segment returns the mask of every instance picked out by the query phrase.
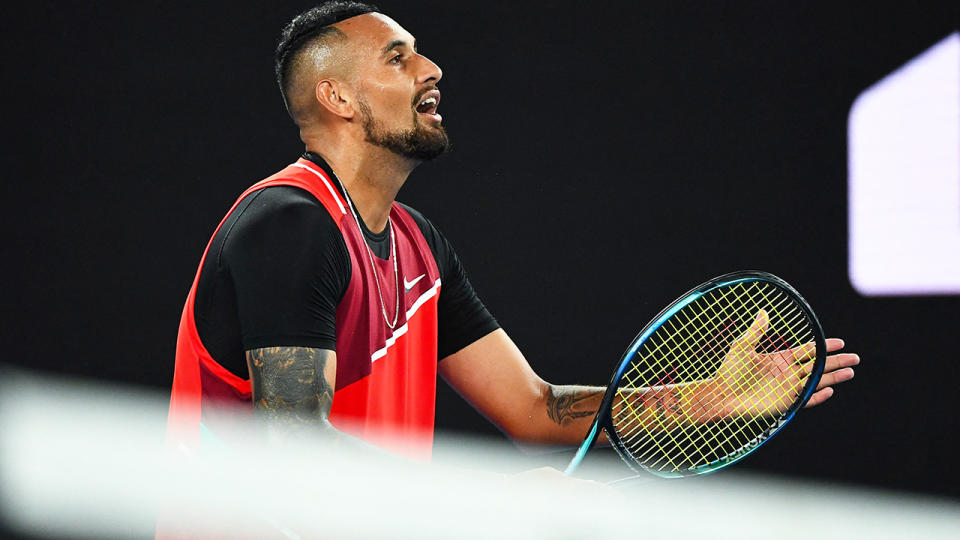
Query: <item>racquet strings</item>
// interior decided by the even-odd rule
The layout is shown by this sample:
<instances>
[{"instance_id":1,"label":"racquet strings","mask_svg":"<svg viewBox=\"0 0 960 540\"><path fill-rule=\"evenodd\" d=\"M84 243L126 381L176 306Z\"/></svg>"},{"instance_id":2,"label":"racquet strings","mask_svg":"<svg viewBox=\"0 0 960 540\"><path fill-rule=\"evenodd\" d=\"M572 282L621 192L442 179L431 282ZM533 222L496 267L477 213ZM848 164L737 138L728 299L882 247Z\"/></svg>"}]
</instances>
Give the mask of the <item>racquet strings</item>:
<instances>
[{"instance_id":1,"label":"racquet strings","mask_svg":"<svg viewBox=\"0 0 960 540\"><path fill-rule=\"evenodd\" d=\"M713 289L671 316L637 349L618 386L610 421L626 454L647 469L663 473L688 474L692 471L710 470L738 457L773 433L801 397L816 357L813 325L797 301L776 284L763 281L745 281ZM703 382L712 379L721 380L723 390L713 390Z\"/></svg>"}]
</instances>

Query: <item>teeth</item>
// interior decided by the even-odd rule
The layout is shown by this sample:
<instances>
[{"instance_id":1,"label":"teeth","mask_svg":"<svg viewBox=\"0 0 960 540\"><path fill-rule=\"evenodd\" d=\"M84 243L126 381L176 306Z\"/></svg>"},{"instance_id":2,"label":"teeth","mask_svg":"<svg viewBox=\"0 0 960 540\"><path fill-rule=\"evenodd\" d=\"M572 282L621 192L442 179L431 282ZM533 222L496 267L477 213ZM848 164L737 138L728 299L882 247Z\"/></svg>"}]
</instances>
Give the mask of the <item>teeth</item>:
<instances>
[{"instance_id":1,"label":"teeth","mask_svg":"<svg viewBox=\"0 0 960 540\"><path fill-rule=\"evenodd\" d=\"M436 104L436 99L431 97L425 100L420 103L421 106L426 105L432 105Z\"/></svg>"}]
</instances>

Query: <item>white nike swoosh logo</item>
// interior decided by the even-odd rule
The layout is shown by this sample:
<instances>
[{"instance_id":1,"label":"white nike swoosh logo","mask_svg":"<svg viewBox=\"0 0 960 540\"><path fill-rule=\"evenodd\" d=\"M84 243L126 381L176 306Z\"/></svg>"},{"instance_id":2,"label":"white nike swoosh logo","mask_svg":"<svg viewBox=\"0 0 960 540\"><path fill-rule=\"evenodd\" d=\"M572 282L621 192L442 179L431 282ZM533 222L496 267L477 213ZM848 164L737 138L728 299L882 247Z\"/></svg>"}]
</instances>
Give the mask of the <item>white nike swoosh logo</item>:
<instances>
[{"instance_id":1,"label":"white nike swoosh logo","mask_svg":"<svg viewBox=\"0 0 960 540\"><path fill-rule=\"evenodd\" d=\"M404 277L405 292L409 292L416 283L426 276L422 274L417 277L411 281L409 281Z\"/></svg>"}]
</instances>

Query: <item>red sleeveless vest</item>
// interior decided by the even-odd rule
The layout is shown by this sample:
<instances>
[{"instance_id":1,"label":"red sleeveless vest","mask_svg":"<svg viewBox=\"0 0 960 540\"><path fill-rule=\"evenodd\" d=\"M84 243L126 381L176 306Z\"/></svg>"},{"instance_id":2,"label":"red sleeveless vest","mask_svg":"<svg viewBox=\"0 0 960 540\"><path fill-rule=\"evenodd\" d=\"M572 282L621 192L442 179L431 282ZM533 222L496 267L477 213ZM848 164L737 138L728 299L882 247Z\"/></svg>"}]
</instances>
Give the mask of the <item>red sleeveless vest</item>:
<instances>
[{"instance_id":1,"label":"red sleeveless vest","mask_svg":"<svg viewBox=\"0 0 960 540\"><path fill-rule=\"evenodd\" d=\"M323 205L338 226L350 256L351 274L347 290L336 309L336 386L330 420L339 429L383 447L417 459L430 459L433 433L437 366L437 305L441 282L435 259L417 224L403 208L394 202L390 212L395 238L400 301L396 325L391 330L384 320L376 279L389 317L392 321L396 303L393 261L372 257L346 200L335 190L334 180L312 161L302 159L246 190L222 220L217 232L243 198L258 190L279 185L296 186L309 192ZM235 418L237 410L252 412L251 383L225 369L212 358L199 337L194 318L194 304L199 276L211 244L207 245L180 320L169 416L168 441L175 444L195 445L205 432L216 436L216 427L227 413Z\"/></svg>"}]
</instances>

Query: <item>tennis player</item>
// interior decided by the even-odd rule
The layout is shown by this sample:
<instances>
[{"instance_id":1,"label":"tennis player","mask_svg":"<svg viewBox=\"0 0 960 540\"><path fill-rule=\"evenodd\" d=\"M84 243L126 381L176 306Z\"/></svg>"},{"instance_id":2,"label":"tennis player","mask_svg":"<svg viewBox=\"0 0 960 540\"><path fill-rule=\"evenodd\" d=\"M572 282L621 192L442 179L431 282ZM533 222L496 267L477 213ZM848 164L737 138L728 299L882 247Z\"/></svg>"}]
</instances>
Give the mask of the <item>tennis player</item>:
<instances>
[{"instance_id":1,"label":"tennis player","mask_svg":"<svg viewBox=\"0 0 960 540\"><path fill-rule=\"evenodd\" d=\"M205 251L181 318L170 412L172 435L186 445L218 430L238 410L253 412L275 442L323 432L331 441L353 436L415 458L429 459L433 433L437 373L482 414L514 440L573 445L581 442L601 399L604 388L553 385L540 378L476 294L450 242L424 215L394 199L414 169L447 151L449 143L440 112L442 70L418 51L415 37L372 5L337 1L302 12L286 26L276 51L276 76L288 111L298 129L306 151L292 164L248 189L227 213ZM833 385L853 378L856 354L828 355L826 372L807 406L821 404L833 394ZM673 388L652 388L641 402L653 415L683 415L691 405ZM844 346L840 339L828 339L827 350L834 354Z\"/></svg>"}]
</instances>

